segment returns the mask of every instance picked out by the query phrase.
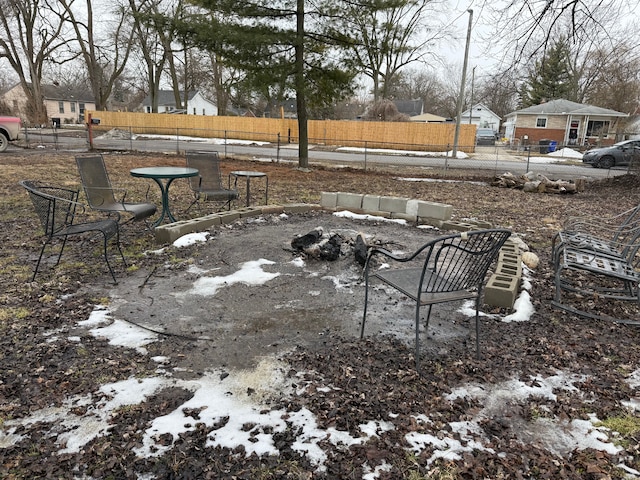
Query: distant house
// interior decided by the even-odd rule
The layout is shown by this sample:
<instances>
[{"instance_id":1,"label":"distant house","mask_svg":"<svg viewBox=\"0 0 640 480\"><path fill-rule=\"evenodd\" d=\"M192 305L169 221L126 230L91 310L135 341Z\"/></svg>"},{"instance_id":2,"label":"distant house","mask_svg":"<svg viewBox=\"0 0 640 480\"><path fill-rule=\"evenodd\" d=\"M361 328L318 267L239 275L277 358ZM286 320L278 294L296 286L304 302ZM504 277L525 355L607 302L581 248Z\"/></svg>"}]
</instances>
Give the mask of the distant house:
<instances>
[{"instance_id":1,"label":"distant house","mask_svg":"<svg viewBox=\"0 0 640 480\"><path fill-rule=\"evenodd\" d=\"M523 143L536 144L545 139L558 142L558 144L567 145L601 144L605 145L615 143L617 130L621 121L629 116L625 113L586 104L582 104L563 99L557 99L542 104L533 106L510 113L506 116L505 127L505 136L511 144Z\"/></svg>"},{"instance_id":2,"label":"distant house","mask_svg":"<svg viewBox=\"0 0 640 480\"><path fill-rule=\"evenodd\" d=\"M500 130L500 123L501 117L496 114L485 105L481 103L477 103L467 110L461 113L460 124L475 124L479 128L490 128L497 132Z\"/></svg>"},{"instance_id":3,"label":"distant house","mask_svg":"<svg viewBox=\"0 0 640 480\"><path fill-rule=\"evenodd\" d=\"M42 85L43 103L45 107L48 119L55 125L84 123L85 110L95 110L96 106L94 97L88 89L56 85ZM27 97L21 85L17 84L5 92L0 96L0 100L4 101L9 107L14 115L25 119L29 119L27 103Z\"/></svg>"},{"instance_id":4,"label":"distant house","mask_svg":"<svg viewBox=\"0 0 640 480\"><path fill-rule=\"evenodd\" d=\"M157 113L166 113L183 114L216 116L218 113L218 108L214 103L204 97L200 91L189 91L187 95L186 104L186 108L177 108L173 90L160 90L158 93L158 108ZM147 95L142 104L142 108L145 113L152 113L152 105L151 96ZM184 98L184 93L181 93L182 104L185 105Z\"/></svg>"},{"instance_id":5,"label":"distant house","mask_svg":"<svg viewBox=\"0 0 640 480\"><path fill-rule=\"evenodd\" d=\"M420 115L411 116L409 120L412 122L433 123L444 123L450 120L447 118L432 114L428 113L424 113Z\"/></svg>"}]
</instances>

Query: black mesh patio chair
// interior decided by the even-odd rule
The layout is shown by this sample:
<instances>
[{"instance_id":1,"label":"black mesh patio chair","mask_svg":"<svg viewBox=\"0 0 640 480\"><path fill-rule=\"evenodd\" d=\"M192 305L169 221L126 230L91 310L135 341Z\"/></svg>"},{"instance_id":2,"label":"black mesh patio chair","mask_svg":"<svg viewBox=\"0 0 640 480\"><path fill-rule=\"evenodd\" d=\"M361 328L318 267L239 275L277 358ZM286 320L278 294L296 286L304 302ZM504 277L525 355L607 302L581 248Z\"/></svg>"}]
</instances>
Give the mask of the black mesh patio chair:
<instances>
[{"instance_id":1,"label":"black mesh patio chair","mask_svg":"<svg viewBox=\"0 0 640 480\"><path fill-rule=\"evenodd\" d=\"M428 242L411 255L404 257L397 256L384 248L374 247L369 250L364 268L365 288L365 299L360 338L363 338L368 307L370 276L378 279L412 299L415 303L415 356L416 368L419 372L419 332L420 310L422 306L428 306L425 329L427 329L432 308L434 304L470 299L475 299L476 355L479 359L479 314L480 300L487 272L503 245L510 235L510 231L505 229L489 229L468 232L440 237ZM387 259L406 264L406 268L381 269L372 274L371 265L373 258L378 255Z\"/></svg>"},{"instance_id":2,"label":"black mesh patio chair","mask_svg":"<svg viewBox=\"0 0 640 480\"><path fill-rule=\"evenodd\" d=\"M122 213L129 215L128 221L144 220L155 214L157 209L156 205L152 203L139 203L125 202L126 191L113 188L110 181L102 155L93 155L77 156L76 161L82 183L83 189L89 205L92 209L117 215L119 221Z\"/></svg>"},{"instance_id":3,"label":"black mesh patio chair","mask_svg":"<svg viewBox=\"0 0 640 480\"><path fill-rule=\"evenodd\" d=\"M199 175L194 177L189 178L189 185L195 197L193 201L187 209L187 211L194 205L200 201L221 203L219 210L226 208L230 209L232 201L238 198L238 191L234 189L224 188L222 181L222 177L220 167L220 161L217 152L192 152L186 152L186 166L190 168L194 168L199 171Z\"/></svg>"},{"instance_id":4,"label":"black mesh patio chair","mask_svg":"<svg viewBox=\"0 0 640 480\"><path fill-rule=\"evenodd\" d=\"M79 191L58 187L41 185L30 179L19 182L28 192L37 215L42 225L45 237L32 279L35 280L46 246L56 238L62 238L62 243L55 266L59 264L68 236L94 232L101 234L103 238L103 245L104 257L114 282L118 283L109 261L107 247L109 239L115 238L115 244L126 266L126 261L120 247L119 238L119 226L117 220L113 218L108 219L76 223L77 216L84 211L84 206L77 202ZM78 207L82 210L77 212Z\"/></svg>"}]
</instances>

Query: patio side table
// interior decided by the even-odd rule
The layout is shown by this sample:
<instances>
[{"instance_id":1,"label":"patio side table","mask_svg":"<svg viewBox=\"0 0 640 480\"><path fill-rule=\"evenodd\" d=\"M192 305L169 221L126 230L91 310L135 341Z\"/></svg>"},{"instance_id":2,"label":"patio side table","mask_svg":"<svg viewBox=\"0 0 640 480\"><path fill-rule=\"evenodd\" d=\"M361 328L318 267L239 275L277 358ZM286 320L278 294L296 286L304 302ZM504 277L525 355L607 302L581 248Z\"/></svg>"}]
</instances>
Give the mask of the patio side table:
<instances>
[{"instance_id":1,"label":"patio side table","mask_svg":"<svg viewBox=\"0 0 640 480\"><path fill-rule=\"evenodd\" d=\"M268 202L268 177L266 173L255 171L232 171L229 175L229 189L231 186L231 178L234 177L234 188L237 187L238 178L246 178L246 206L248 207L250 204L250 180L257 178L264 178L265 182L265 206Z\"/></svg>"}]
</instances>

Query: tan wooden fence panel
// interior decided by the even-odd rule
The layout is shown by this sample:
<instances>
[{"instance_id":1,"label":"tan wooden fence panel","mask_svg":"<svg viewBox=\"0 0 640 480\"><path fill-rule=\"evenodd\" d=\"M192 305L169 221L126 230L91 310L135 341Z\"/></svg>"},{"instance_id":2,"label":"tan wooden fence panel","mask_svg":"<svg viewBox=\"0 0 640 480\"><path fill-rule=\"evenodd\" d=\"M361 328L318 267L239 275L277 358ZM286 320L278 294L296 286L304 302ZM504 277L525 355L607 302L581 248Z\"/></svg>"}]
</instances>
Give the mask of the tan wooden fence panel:
<instances>
[{"instance_id":1,"label":"tan wooden fence panel","mask_svg":"<svg viewBox=\"0 0 640 480\"><path fill-rule=\"evenodd\" d=\"M298 128L296 119L254 118L246 117L179 115L100 111L87 112L91 118L100 120L99 124L92 127L95 131L107 131L113 129L123 129L138 134L150 134L173 135L250 140L274 142L298 143ZM455 123L381 122L338 120L309 120L308 125L310 143L357 147L433 151L444 151L452 148L455 129ZM460 128L459 141L459 151L473 152L475 141L475 125L462 124Z\"/></svg>"}]
</instances>

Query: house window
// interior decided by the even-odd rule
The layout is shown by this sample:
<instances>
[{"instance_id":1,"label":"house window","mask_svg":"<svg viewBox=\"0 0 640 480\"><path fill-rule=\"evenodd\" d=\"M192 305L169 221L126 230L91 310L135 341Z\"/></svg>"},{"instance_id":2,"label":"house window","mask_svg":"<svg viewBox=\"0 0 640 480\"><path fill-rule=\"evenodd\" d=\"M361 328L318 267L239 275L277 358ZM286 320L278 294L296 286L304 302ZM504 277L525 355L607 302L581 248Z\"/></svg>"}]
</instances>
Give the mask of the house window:
<instances>
[{"instance_id":1,"label":"house window","mask_svg":"<svg viewBox=\"0 0 640 480\"><path fill-rule=\"evenodd\" d=\"M203 108L202 111L202 115L206 115L205 108Z\"/></svg>"},{"instance_id":2,"label":"house window","mask_svg":"<svg viewBox=\"0 0 640 480\"><path fill-rule=\"evenodd\" d=\"M64 105L64 101L59 101L58 103L59 109L59 113L65 113Z\"/></svg>"},{"instance_id":3,"label":"house window","mask_svg":"<svg viewBox=\"0 0 640 480\"><path fill-rule=\"evenodd\" d=\"M79 114L83 116L85 112L85 105L84 103L80 103L79 106Z\"/></svg>"},{"instance_id":4,"label":"house window","mask_svg":"<svg viewBox=\"0 0 640 480\"><path fill-rule=\"evenodd\" d=\"M193 109L193 115L197 115L197 112L195 106Z\"/></svg>"},{"instance_id":5,"label":"house window","mask_svg":"<svg viewBox=\"0 0 640 480\"><path fill-rule=\"evenodd\" d=\"M73 113L77 112L76 111L76 106L75 102L71 102L70 105L70 111Z\"/></svg>"},{"instance_id":6,"label":"house window","mask_svg":"<svg viewBox=\"0 0 640 480\"><path fill-rule=\"evenodd\" d=\"M546 128L547 124L547 117L538 117L536 120L536 128Z\"/></svg>"},{"instance_id":7,"label":"house window","mask_svg":"<svg viewBox=\"0 0 640 480\"><path fill-rule=\"evenodd\" d=\"M610 122L608 121L589 121L587 125L587 129L586 134L587 137L599 137L606 138L609 130Z\"/></svg>"}]
</instances>

